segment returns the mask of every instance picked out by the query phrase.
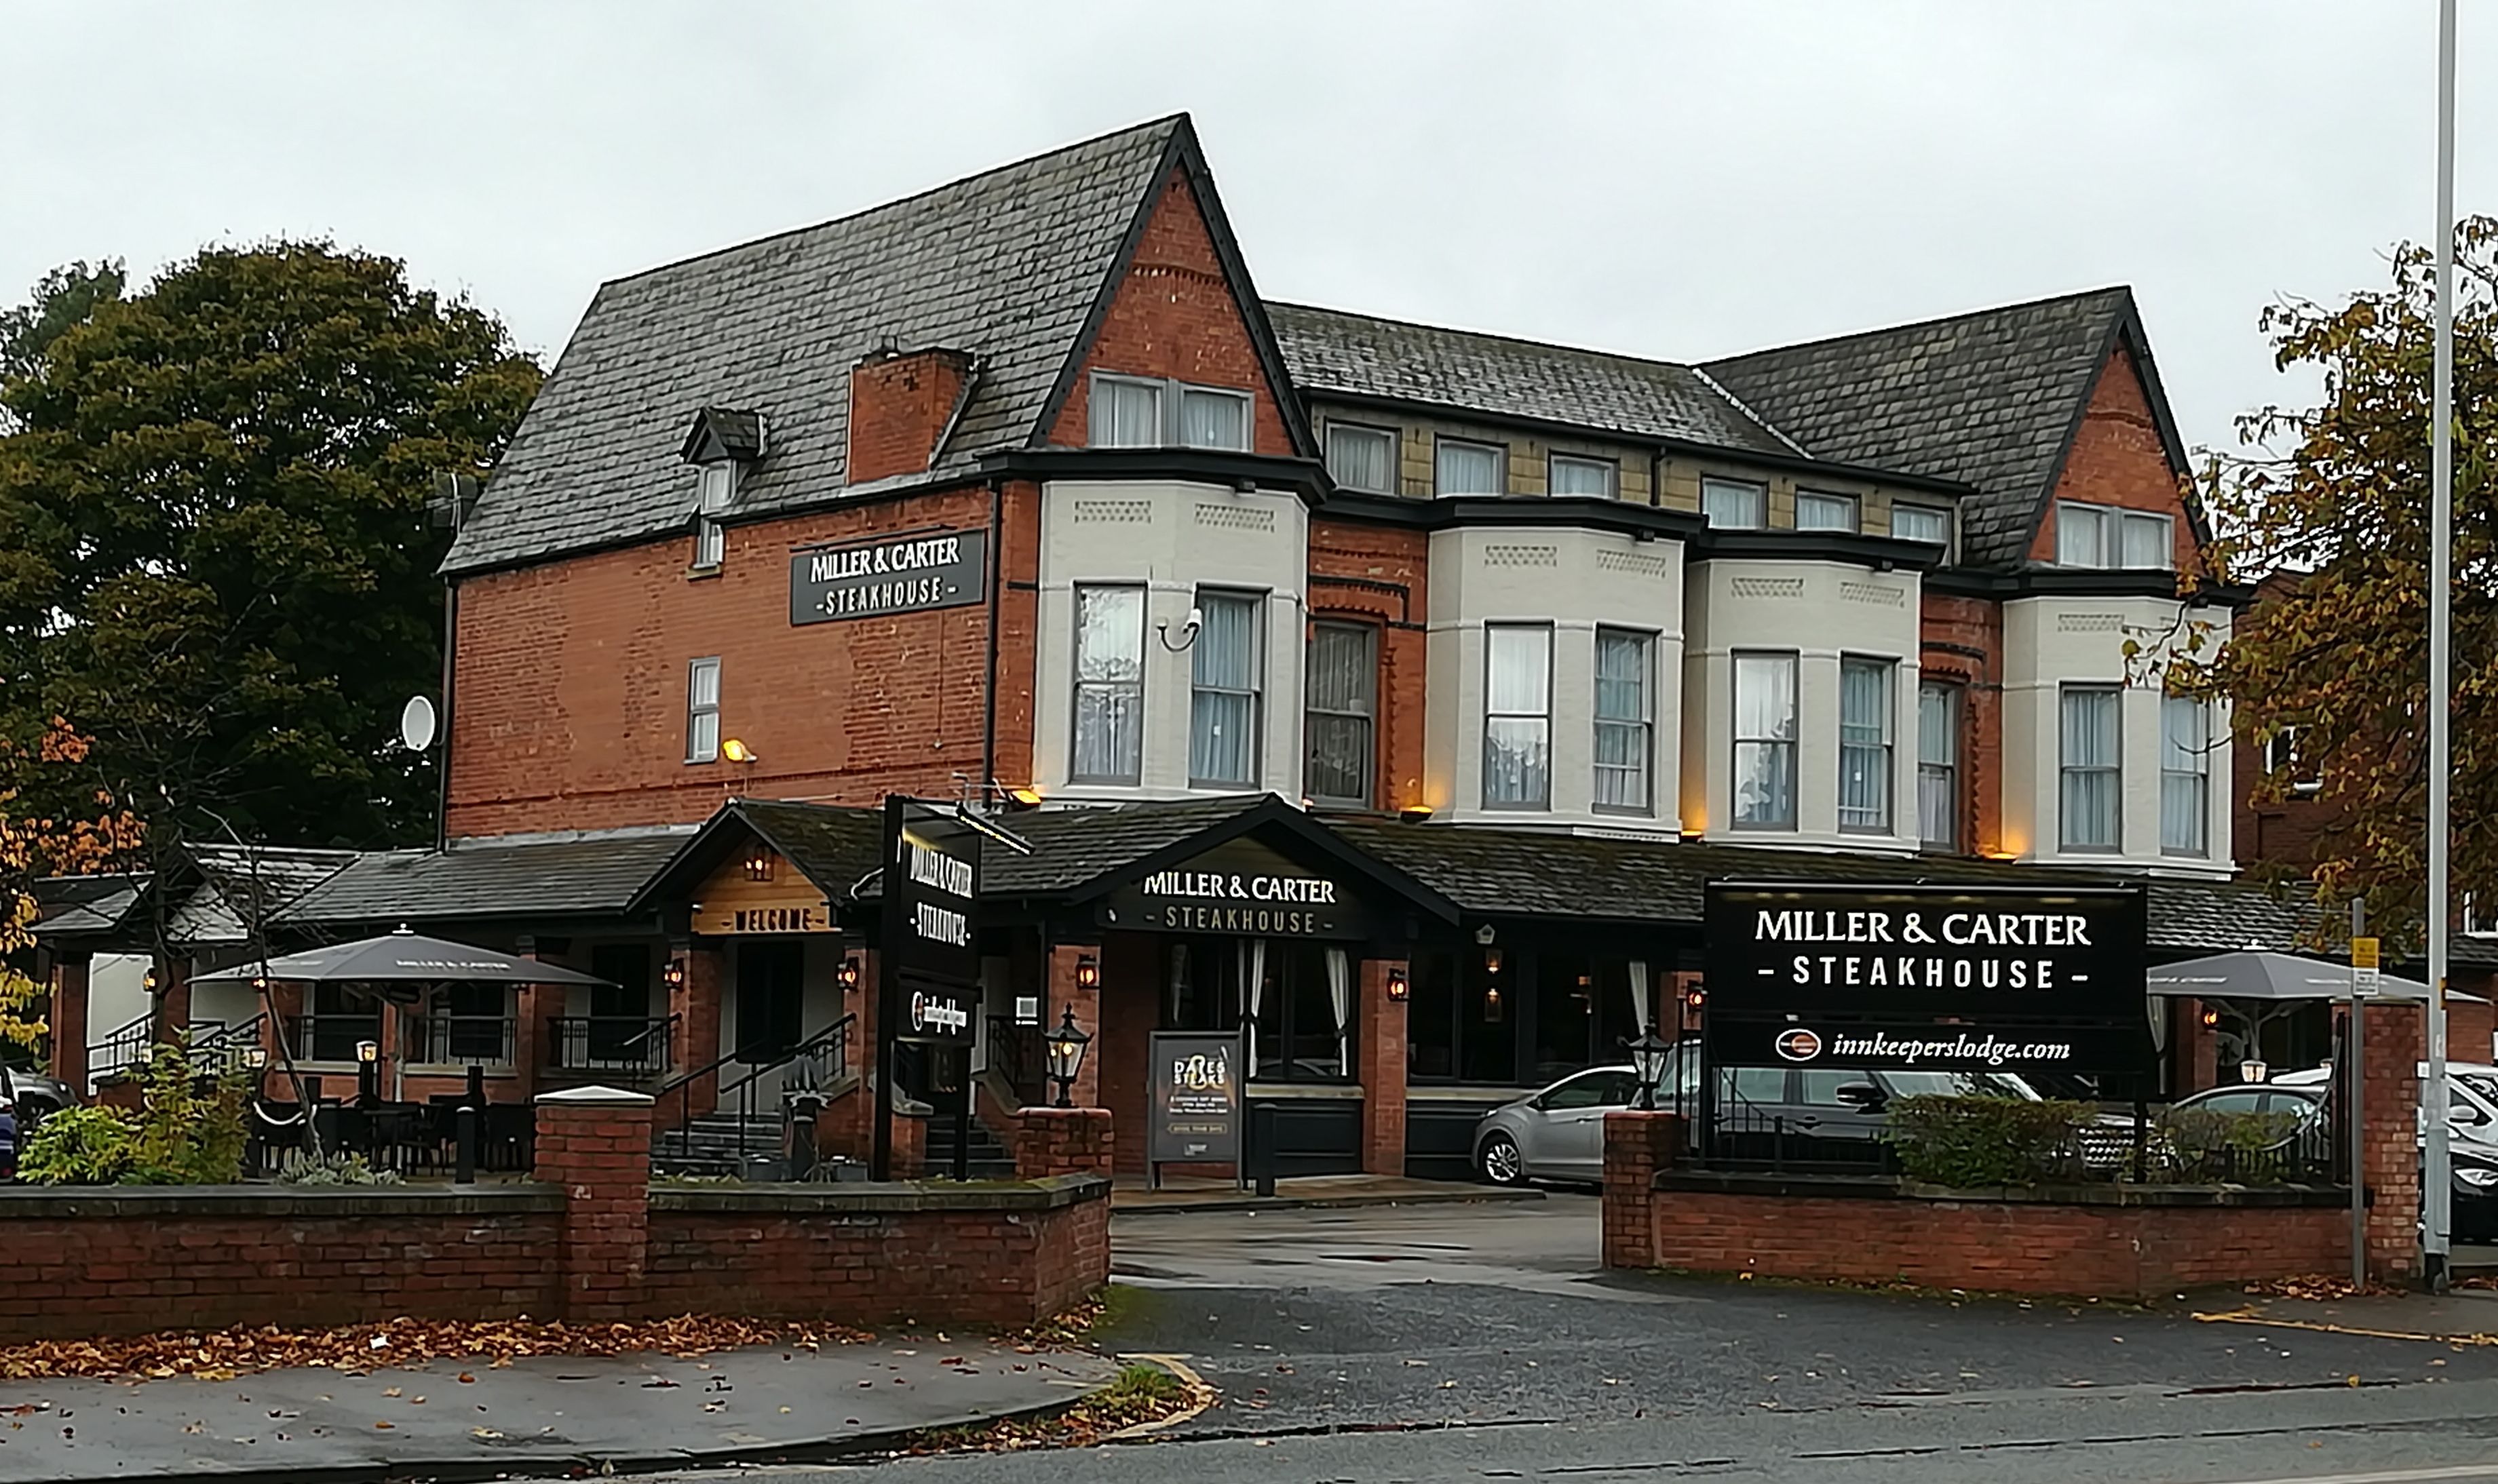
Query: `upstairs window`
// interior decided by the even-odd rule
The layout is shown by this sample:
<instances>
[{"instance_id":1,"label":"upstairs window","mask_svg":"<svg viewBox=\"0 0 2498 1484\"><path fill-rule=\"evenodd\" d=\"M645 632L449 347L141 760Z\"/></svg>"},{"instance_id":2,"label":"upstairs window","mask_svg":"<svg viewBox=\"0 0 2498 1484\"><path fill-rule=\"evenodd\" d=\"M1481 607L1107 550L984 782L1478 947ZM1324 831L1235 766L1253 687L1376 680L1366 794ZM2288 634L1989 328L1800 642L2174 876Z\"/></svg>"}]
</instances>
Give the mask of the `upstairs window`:
<instances>
[{"instance_id":1,"label":"upstairs window","mask_svg":"<svg viewBox=\"0 0 2498 1484\"><path fill-rule=\"evenodd\" d=\"M1595 635L1593 805L1598 809L1644 813L1651 811L1653 637L1646 633L1600 627Z\"/></svg>"},{"instance_id":2,"label":"upstairs window","mask_svg":"<svg viewBox=\"0 0 2498 1484\"><path fill-rule=\"evenodd\" d=\"M1506 446L1445 438L1435 440L1435 493L1442 495L1499 495L1507 493L1506 466L1507 453Z\"/></svg>"},{"instance_id":3,"label":"upstairs window","mask_svg":"<svg viewBox=\"0 0 2498 1484\"><path fill-rule=\"evenodd\" d=\"M1891 680L1895 666L1891 661L1846 657L1841 663L1841 698L1839 820L1841 830L1858 833L1887 833L1891 826L1892 716Z\"/></svg>"},{"instance_id":4,"label":"upstairs window","mask_svg":"<svg viewBox=\"0 0 2498 1484\"><path fill-rule=\"evenodd\" d=\"M1948 546L1951 532L1951 512L1936 507L1895 502L1892 507L1891 535L1896 538Z\"/></svg>"},{"instance_id":5,"label":"upstairs window","mask_svg":"<svg viewBox=\"0 0 2498 1484\"><path fill-rule=\"evenodd\" d=\"M1733 760L1734 824L1737 829L1792 830L1796 827L1797 655L1790 653L1740 653L1733 656L1734 722Z\"/></svg>"},{"instance_id":6,"label":"upstairs window","mask_svg":"<svg viewBox=\"0 0 2498 1484\"><path fill-rule=\"evenodd\" d=\"M1928 680L1920 685L1918 715L1918 822L1921 846L1938 851L1959 849L1958 774L1961 697L1959 686Z\"/></svg>"},{"instance_id":7,"label":"upstairs window","mask_svg":"<svg viewBox=\"0 0 2498 1484\"><path fill-rule=\"evenodd\" d=\"M698 569L712 569L721 566L724 558L724 529L720 518L730 506L735 494L737 464L729 459L697 465L698 489L695 550L692 565Z\"/></svg>"},{"instance_id":8,"label":"upstairs window","mask_svg":"<svg viewBox=\"0 0 2498 1484\"><path fill-rule=\"evenodd\" d=\"M1837 531L1855 532L1860 529L1859 501L1853 495L1806 490L1800 490L1797 495L1796 529L1806 531Z\"/></svg>"},{"instance_id":9,"label":"upstairs window","mask_svg":"<svg viewBox=\"0 0 2498 1484\"><path fill-rule=\"evenodd\" d=\"M1551 495L1614 498L1617 480L1617 466L1612 460L1556 454L1549 457L1548 487Z\"/></svg>"},{"instance_id":10,"label":"upstairs window","mask_svg":"<svg viewBox=\"0 0 2498 1484\"><path fill-rule=\"evenodd\" d=\"M2302 760L2298 744L2299 727L2285 725L2277 731L2263 745L2263 766L2266 774L2274 775L2289 774L2290 779L2287 786L2288 792L2296 797L2311 797L2322 792L2322 780Z\"/></svg>"},{"instance_id":11,"label":"upstairs window","mask_svg":"<svg viewBox=\"0 0 2498 1484\"><path fill-rule=\"evenodd\" d=\"M1540 625L1486 625L1487 660L1486 712L1482 797L1486 808L1544 809L1550 807L1552 627Z\"/></svg>"},{"instance_id":12,"label":"upstairs window","mask_svg":"<svg viewBox=\"0 0 2498 1484\"><path fill-rule=\"evenodd\" d=\"M2209 855L2210 711L2205 703L2193 697L2163 697L2161 793L2162 847L2164 854L2200 857Z\"/></svg>"},{"instance_id":13,"label":"upstairs window","mask_svg":"<svg viewBox=\"0 0 2498 1484\"><path fill-rule=\"evenodd\" d=\"M1704 479L1702 486L1703 509L1709 525L1716 528L1739 529L1760 529L1767 525L1767 487L1759 484L1722 479Z\"/></svg>"},{"instance_id":14,"label":"upstairs window","mask_svg":"<svg viewBox=\"0 0 2498 1484\"><path fill-rule=\"evenodd\" d=\"M1327 462L1329 473L1339 488L1354 491L1384 494L1395 493L1397 433L1388 429L1332 423L1328 428Z\"/></svg>"},{"instance_id":15,"label":"upstairs window","mask_svg":"<svg viewBox=\"0 0 2498 1484\"><path fill-rule=\"evenodd\" d=\"M2170 516L2064 500L2057 505L2057 565L2072 568L2167 570L2173 567L2173 523Z\"/></svg>"},{"instance_id":16,"label":"upstairs window","mask_svg":"<svg viewBox=\"0 0 2498 1484\"><path fill-rule=\"evenodd\" d=\"M1191 647L1193 670L1190 761L1191 785L1249 785L1256 780L1262 670L1259 615L1262 600L1256 594L1204 592L1198 597L1201 627Z\"/></svg>"},{"instance_id":17,"label":"upstairs window","mask_svg":"<svg viewBox=\"0 0 2498 1484\"><path fill-rule=\"evenodd\" d=\"M2106 686L2066 686L2061 695L2060 799L2060 846L2066 851L2112 852L2121 850L2121 748L2120 690Z\"/></svg>"},{"instance_id":18,"label":"upstairs window","mask_svg":"<svg viewBox=\"0 0 2498 1484\"><path fill-rule=\"evenodd\" d=\"M1245 451L1251 449L1252 398L1246 392L1187 384L1174 380L1098 373L1092 378L1088 412L1090 447L1105 448L1177 447Z\"/></svg>"},{"instance_id":19,"label":"upstairs window","mask_svg":"<svg viewBox=\"0 0 2498 1484\"><path fill-rule=\"evenodd\" d=\"M687 742L686 761L690 764L715 762L720 752L721 660L718 656L691 659L689 671Z\"/></svg>"},{"instance_id":20,"label":"upstairs window","mask_svg":"<svg viewBox=\"0 0 2498 1484\"><path fill-rule=\"evenodd\" d=\"M1303 785L1313 800L1366 808L1372 803L1373 729L1377 702L1373 630L1366 625L1322 622L1313 625L1309 641L1306 675L1307 714L1305 718L1306 760Z\"/></svg>"},{"instance_id":21,"label":"upstairs window","mask_svg":"<svg viewBox=\"0 0 2498 1484\"><path fill-rule=\"evenodd\" d=\"M1140 779L1144 588L1134 586L1080 586L1075 589L1073 741L1071 774L1076 780L1134 784Z\"/></svg>"}]
</instances>

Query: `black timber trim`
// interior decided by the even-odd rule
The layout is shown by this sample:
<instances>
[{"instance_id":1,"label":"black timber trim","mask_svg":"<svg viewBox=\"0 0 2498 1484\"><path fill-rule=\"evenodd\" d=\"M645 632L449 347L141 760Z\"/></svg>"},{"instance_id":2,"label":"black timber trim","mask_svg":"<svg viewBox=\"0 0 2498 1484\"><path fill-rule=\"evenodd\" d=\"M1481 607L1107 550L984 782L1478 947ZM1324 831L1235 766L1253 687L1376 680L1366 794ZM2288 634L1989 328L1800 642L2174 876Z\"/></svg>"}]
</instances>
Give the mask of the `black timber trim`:
<instances>
[{"instance_id":1,"label":"black timber trim","mask_svg":"<svg viewBox=\"0 0 2498 1484\"><path fill-rule=\"evenodd\" d=\"M1210 849L1256 833L1280 834L1353 875L1400 898L1407 904L1451 925L1460 920L1458 904L1424 882L1363 851L1301 810L1269 794L1264 801L1179 839L1061 891L1028 894L1014 900L1035 903L1087 903L1161 869L1186 862Z\"/></svg>"},{"instance_id":2,"label":"black timber trim","mask_svg":"<svg viewBox=\"0 0 2498 1484\"><path fill-rule=\"evenodd\" d=\"M628 901L626 911L638 914L653 909L659 899L690 892L730 855L721 846L743 834L770 847L822 892L830 913L839 914L857 879L830 883L808 868L803 860L775 838L765 826L743 807L744 800L730 799L646 880ZM796 805L865 814L877 812L831 805ZM871 871L879 863L872 859L866 865Z\"/></svg>"},{"instance_id":3,"label":"black timber trim","mask_svg":"<svg viewBox=\"0 0 2498 1484\"><path fill-rule=\"evenodd\" d=\"M1675 454L1746 463L1786 472L1807 473L1959 497L1977 493L1976 486L1951 479L1821 459L1803 454L1782 454L1612 427L1599 424L1572 423L1477 408L1464 404L1358 393L1320 386L1303 390L1303 396L1312 401L1381 410L1413 412L1531 431L1554 432L1584 440L1610 441Z\"/></svg>"},{"instance_id":4,"label":"black timber trim","mask_svg":"<svg viewBox=\"0 0 2498 1484\"><path fill-rule=\"evenodd\" d=\"M1927 591L2002 601L2045 596L2106 597L2151 597L2242 612L2254 606L2258 592L2251 584L2199 584L2190 591L2180 588L2178 575L2165 569L2025 568L2009 572L1956 568L1936 571L1926 578Z\"/></svg>"},{"instance_id":5,"label":"black timber trim","mask_svg":"<svg viewBox=\"0 0 2498 1484\"><path fill-rule=\"evenodd\" d=\"M1570 526L1690 542L1706 532L1706 518L1694 513L1594 496L1458 495L1415 498L1332 489L1318 507L1317 514L1371 523L1404 526L1427 531L1467 526Z\"/></svg>"},{"instance_id":6,"label":"black timber trim","mask_svg":"<svg viewBox=\"0 0 2498 1484\"><path fill-rule=\"evenodd\" d=\"M1733 559L1816 560L1841 562L1882 570L1902 569L1925 572L1940 567L1947 550L1937 544L1860 532L1830 530L1751 529L1710 529L1700 539L1693 560Z\"/></svg>"},{"instance_id":7,"label":"black timber trim","mask_svg":"<svg viewBox=\"0 0 2498 1484\"><path fill-rule=\"evenodd\" d=\"M1316 458L1317 442L1287 369L1262 302L1257 297L1188 113L1176 114L1162 156L1045 401L1026 438L1026 448L1041 448L1069 400L1118 292L1133 267L1139 244L1174 170L1189 186L1227 280L1227 287L1248 331L1281 417L1299 456Z\"/></svg>"},{"instance_id":8,"label":"black timber trim","mask_svg":"<svg viewBox=\"0 0 2498 1484\"><path fill-rule=\"evenodd\" d=\"M1311 505L1319 504L1327 485L1324 470L1318 460L1228 451L1170 447L1099 449L1052 446L997 451L980 457L975 467L979 474L1039 480L1096 479L1118 481L1163 480L1220 485L1235 488L1291 489Z\"/></svg>"}]
</instances>

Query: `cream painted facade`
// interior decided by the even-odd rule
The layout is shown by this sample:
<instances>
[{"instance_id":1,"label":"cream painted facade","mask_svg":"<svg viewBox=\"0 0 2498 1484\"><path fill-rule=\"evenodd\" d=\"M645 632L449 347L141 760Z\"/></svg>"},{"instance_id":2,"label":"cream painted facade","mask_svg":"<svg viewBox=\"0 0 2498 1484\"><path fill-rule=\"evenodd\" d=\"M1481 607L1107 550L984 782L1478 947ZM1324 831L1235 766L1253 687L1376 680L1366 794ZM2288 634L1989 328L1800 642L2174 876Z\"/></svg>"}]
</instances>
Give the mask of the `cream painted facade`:
<instances>
[{"instance_id":1,"label":"cream painted facade","mask_svg":"<svg viewBox=\"0 0 2498 1484\"><path fill-rule=\"evenodd\" d=\"M1460 526L1433 533L1430 544L1425 798L1440 819L1541 823L1676 832L1681 702L1683 545L1577 527ZM1484 795L1485 710L1488 677L1485 627L1504 623L1549 625L1553 633L1548 705L1550 807L1487 806ZM1596 802L1594 722L1595 643L1600 626L1649 635L1649 781L1645 808L1599 807Z\"/></svg>"},{"instance_id":2,"label":"cream painted facade","mask_svg":"<svg viewBox=\"0 0 2498 1484\"><path fill-rule=\"evenodd\" d=\"M1040 622L1034 748L1036 784L1044 795L1067 803L1265 791L1296 800L1301 795L1301 717L1308 537L1306 507L1297 494L1199 484L1061 482L1043 489L1040 565ZM1073 780L1075 588L1096 584L1142 586L1146 592L1141 645L1143 722L1140 773L1135 784ZM1189 765L1193 656L1181 644L1190 611L1205 588L1261 596L1261 674L1254 782L1193 787Z\"/></svg>"},{"instance_id":3,"label":"cream painted facade","mask_svg":"<svg viewBox=\"0 0 2498 1484\"><path fill-rule=\"evenodd\" d=\"M1920 648L1920 582L1913 571L1879 572L1840 562L1722 559L1695 563L1686 590L1685 717L1682 820L1684 830L1713 841L1907 853L1916 849L1915 792L1916 698ZM1795 818L1793 829L1739 828L1734 821L1735 656L1747 651L1796 656ZM1841 668L1846 658L1879 660L1891 666L1888 825L1880 831L1841 830L1839 819Z\"/></svg>"},{"instance_id":4,"label":"cream painted facade","mask_svg":"<svg viewBox=\"0 0 2498 1484\"><path fill-rule=\"evenodd\" d=\"M2210 726L2203 854L2163 851L2162 837L2162 691L2159 679L2161 655L2199 628L2207 655L2230 636L2229 611L2155 597L2060 596L2016 599L2004 604L2005 674L2002 693L2003 838L2005 849L2026 861L2226 877L2234 868L2228 845L2233 780L2226 707L2215 706ZM2062 844L2062 697L2067 686L2119 687L2121 849L2069 851ZM2130 663L2124 648L2130 640L2143 652Z\"/></svg>"}]
</instances>

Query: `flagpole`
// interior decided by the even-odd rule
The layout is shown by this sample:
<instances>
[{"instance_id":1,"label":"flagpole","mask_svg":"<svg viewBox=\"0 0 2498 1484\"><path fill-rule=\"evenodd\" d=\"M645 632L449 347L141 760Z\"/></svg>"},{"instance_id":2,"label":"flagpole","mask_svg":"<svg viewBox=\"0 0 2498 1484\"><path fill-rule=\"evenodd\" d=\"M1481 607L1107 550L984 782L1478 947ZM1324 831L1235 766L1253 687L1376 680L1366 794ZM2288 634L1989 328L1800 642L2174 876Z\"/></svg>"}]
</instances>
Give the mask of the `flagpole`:
<instances>
[{"instance_id":1,"label":"flagpole","mask_svg":"<svg viewBox=\"0 0 2498 1484\"><path fill-rule=\"evenodd\" d=\"M2426 1078L2421 1092L2425 1144L2422 1178L2425 1275L2438 1289L2445 1286L2450 1224L2450 1182L2447 1113L2447 993L2450 926L2450 674L2453 174L2457 0L2440 0L2438 52L2434 343L2433 351L2429 670L2428 934L2430 995L2427 1010Z\"/></svg>"}]
</instances>

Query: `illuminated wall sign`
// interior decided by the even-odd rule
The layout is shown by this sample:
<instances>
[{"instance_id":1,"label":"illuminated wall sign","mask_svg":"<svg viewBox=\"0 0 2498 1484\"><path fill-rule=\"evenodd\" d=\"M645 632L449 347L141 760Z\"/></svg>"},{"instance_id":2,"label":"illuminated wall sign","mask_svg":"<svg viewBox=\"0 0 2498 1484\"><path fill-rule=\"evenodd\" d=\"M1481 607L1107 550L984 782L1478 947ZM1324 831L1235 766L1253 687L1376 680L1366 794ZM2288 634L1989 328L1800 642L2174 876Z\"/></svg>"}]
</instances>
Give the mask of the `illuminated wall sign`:
<instances>
[{"instance_id":1,"label":"illuminated wall sign","mask_svg":"<svg viewBox=\"0 0 2498 1484\"><path fill-rule=\"evenodd\" d=\"M937 610L978 603L986 597L987 548L985 531L923 531L794 553L791 558L790 610L792 625Z\"/></svg>"},{"instance_id":2,"label":"illuminated wall sign","mask_svg":"<svg viewBox=\"0 0 2498 1484\"><path fill-rule=\"evenodd\" d=\"M1103 926L1164 931L1355 940L1370 936L1367 915L1339 880L1310 870L1265 847L1244 840L1218 846L1183 864L1153 871L1110 896L1098 915Z\"/></svg>"}]
</instances>

